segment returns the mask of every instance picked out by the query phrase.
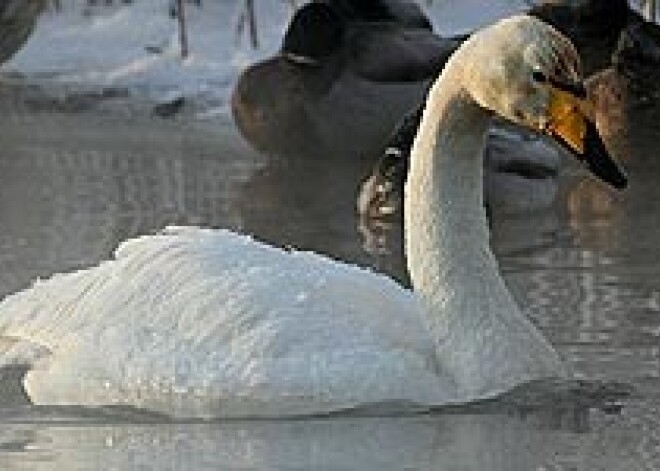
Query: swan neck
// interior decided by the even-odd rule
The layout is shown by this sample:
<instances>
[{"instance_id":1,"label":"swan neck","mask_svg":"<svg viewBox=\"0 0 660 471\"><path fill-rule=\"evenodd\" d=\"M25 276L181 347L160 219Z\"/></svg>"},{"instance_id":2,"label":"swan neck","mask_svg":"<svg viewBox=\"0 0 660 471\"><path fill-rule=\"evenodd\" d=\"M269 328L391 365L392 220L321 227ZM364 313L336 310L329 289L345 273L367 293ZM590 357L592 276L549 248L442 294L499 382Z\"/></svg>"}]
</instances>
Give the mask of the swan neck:
<instances>
[{"instance_id":1,"label":"swan neck","mask_svg":"<svg viewBox=\"0 0 660 471\"><path fill-rule=\"evenodd\" d=\"M535 379L562 375L564 370L557 353L519 309L500 275L497 262L490 248L488 224L483 203L483 148L490 119L489 112L479 107L461 85L462 67L448 67L432 88L413 148L405 198L405 229L407 262L414 288L423 301L427 326L433 339L440 367L452 372L458 397L465 400L487 397L505 391L518 384Z\"/></svg>"},{"instance_id":2,"label":"swan neck","mask_svg":"<svg viewBox=\"0 0 660 471\"><path fill-rule=\"evenodd\" d=\"M490 113L477 105L463 88L458 85L459 81L449 73L442 76L432 88L412 154L411 166L406 193L406 245L408 266L415 289L432 302L449 289L457 294L473 288L480 289L474 281L475 271L495 281L501 279L490 248L488 227L483 201L483 170L482 157L486 133L490 122Z\"/></svg>"}]
</instances>

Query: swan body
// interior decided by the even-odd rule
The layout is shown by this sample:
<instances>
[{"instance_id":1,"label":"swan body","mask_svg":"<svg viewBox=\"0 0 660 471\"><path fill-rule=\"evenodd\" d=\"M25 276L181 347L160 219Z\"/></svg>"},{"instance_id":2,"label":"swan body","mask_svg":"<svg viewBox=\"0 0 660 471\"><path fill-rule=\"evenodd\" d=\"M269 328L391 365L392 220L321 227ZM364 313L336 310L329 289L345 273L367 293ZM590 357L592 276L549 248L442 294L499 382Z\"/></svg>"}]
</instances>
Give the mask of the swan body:
<instances>
[{"instance_id":1,"label":"swan body","mask_svg":"<svg viewBox=\"0 0 660 471\"><path fill-rule=\"evenodd\" d=\"M555 350L518 308L501 278L490 247L482 200L482 145L492 111L532 127L549 112L541 104L549 98L546 88L526 86L533 66L552 71L558 65L555 45L566 49L563 66L577 60L569 44L554 29L525 15L500 22L474 36L455 54L432 89L413 148L406 197L406 250L414 291L408 291L386 277L311 253L280 250L227 231L195 228L170 228L159 234L123 242L111 260L89 269L53 277L5 299L0 305L0 336L8 340L0 351L0 365L26 365L25 389L32 401L43 404L127 405L165 413L177 417L267 417L325 413L349 408L388 404L423 408L492 397L530 380L564 375L564 368ZM621 187L624 177L601 159L592 165L597 173L608 175ZM491 70L478 69L485 56L493 60ZM573 80L572 68L561 77Z\"/></svg>"},{"instance_id":2,"label":"swan body","mask_svg":"<svg viewBox=\"0 0 660 471\"><path fill-rule=\"evenodd\" d=\"M41 347L34 369L25 380L26 391L35 402L49 404L128 404L181 417L272 416L318 413L401 397L420 405L457 399L436 371L432 343L419 313L420 306L415 296L388 278L310 253L282 251L228 231L191 228L169 228L161 234L127 241L116 250L114 260L84 271L56 276L2 302L0 331ZM5 352L5 364L13 356L19 362L25 355L25 345L16 344L13 351Z\"/></svg>"},{"instance_id":3,"label":"swan body","mask_svg":"<svg viewBox=\"0 0 660 471\"><path fill-rule=\"evenodd\" d=\"M509 388L511 378L499 377L476 392L439 363L420 299L385 276L305 252L286 252L228 231L193 228L170 227L161 234L126 241L116 250L114 259L87 270L55 276L5 299L0 307L0 333L16 341L2 356L1 365L32 364L23 384L31 400L38 404L129 405L180 417L269 417L316 414L370 405L389 404L402 408L455 403L498 394ZM449 342L450 348L459 348L471 357L480 356L478 370L499 372L505 359L469 338ZM534 332L544 349L545 362L558 362L555 352ZM514 383L536 377L523 374ZM534 327L521 317L525 331ZM467 364L459 368L468 374ZM509 336L505 331L492 334Z\"/></svg>"}]
</instances>

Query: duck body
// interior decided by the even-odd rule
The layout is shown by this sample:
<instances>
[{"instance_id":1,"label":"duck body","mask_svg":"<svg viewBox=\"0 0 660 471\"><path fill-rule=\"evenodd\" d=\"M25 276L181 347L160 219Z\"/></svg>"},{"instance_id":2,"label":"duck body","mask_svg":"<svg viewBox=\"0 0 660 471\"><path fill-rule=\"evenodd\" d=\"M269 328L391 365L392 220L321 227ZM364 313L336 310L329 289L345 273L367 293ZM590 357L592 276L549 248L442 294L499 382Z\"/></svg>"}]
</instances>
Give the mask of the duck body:
<instances>
[{"instance_id":1,"label":"duck body","mask_svg":"<svg viewBox=\"0 0 660 471\"><path fill-rule=\"evenodd\" d=\"M232 107L236 122L243 136L259 151L271 154L307 158L314 156L328 158L356 158L372 156L374 151L381 149L397 120L406 113L412 103L418 103L424 99L429 79L421 81L375 83L355 71L345 70L339 76L334 76L335 72L325 69L307 71L299 74L298 66L281 57L274 57L253 67L244 74L232 97ZM344 139L348 133L355 136L352 140Z\"/></svg>"}]
</instances>

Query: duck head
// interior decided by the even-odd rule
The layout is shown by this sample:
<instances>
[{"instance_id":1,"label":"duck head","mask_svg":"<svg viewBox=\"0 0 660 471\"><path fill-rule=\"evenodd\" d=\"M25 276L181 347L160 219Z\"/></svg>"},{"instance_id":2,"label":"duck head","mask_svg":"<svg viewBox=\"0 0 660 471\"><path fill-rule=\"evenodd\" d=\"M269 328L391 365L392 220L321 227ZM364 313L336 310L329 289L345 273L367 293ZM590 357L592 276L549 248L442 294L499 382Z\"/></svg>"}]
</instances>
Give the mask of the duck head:
<instances>
[{"instance_id":1,"label":"duck head","mask_svg":"<svg viewBox=\"0 0 660 471\"><path fill-rule=\"evenodd\" d=\"M573 44L553 27L539 20L524 16L518 16L500 23L499 27L489 28L481 33L478 41L470 40L460 53L470 53L472 57L464 73L466 90L478 104L512 122L548 135L558 142L587 167L592 174L617 189L626 187L627 179L622 170L609 154L596 128L593 116L592 105L587 95L582 76L579 57ZM495 35L490 41L487 35ZM502 60L492 60L499 56Z\"/></svg>"},{"instance_id":2,"label":"duck head","mask_svg":"<svg viewBox=\"0 0 660 471\"><path fill-rule=\"evenodd\" d=\"M346 22L339 10L325 2L314 2L306 5L297 11L288 27L283 40L281 53L286 59L303 66L312 66L317 65L325 58L329 56L340 47L346 27Z\"/></svg>"},{"instance_id":3,"label":"duck head","mask_svg":"<svg viewBox=\"0 0 660 471\"><path fill-rule=\"evenodd\" d=\"M281 52L286 58L303 65L315 65L341 47L346 30L355 24L370 23L394 23L400 28L422 29L432 31L431 22L415 2L397 0L318 0L307 4L297 10L285 34Z\"/></svg>"}]
</instances>

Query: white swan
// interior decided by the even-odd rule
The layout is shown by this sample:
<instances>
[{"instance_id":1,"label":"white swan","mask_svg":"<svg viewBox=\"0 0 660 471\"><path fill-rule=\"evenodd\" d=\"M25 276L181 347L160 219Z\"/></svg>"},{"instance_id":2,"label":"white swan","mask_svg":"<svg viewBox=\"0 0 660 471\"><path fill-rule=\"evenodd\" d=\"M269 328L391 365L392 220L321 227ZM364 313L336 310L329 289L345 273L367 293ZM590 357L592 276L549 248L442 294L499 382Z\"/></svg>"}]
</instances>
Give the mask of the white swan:
<instances>
[{"instance_id":1,"label":"white swan","mask_svg":"<svg viewBox=\"0 0 660 471\"><path fill-rule=\"evenodd\" d=\"M319 413L376 404L432 406L491 397L526 381L563 374L563 366L556 352L517 307L498 272L496 260L490 250L482 199L481 149L491 110L519 123L547 130L582 152L593 171L617 186L625 185L624 176L602 150L580 111L581 99L559 88L579 94L576 53L568 41L548 25L524 15L503 21L476 34L453 57L432 89L414 148L406 196L407 255L415 293L406 290L388 278L311 253L286 252L227 231L192 228L169 228L161 234L126 241L115 252L115 259L83 271L56 276L5 299L0 306L0 364L27 364L30 369L23 381L28 394L35 403L96 405L123 404L162 412L178 417L261 417Z\"/></svg>"}]
</instances>

